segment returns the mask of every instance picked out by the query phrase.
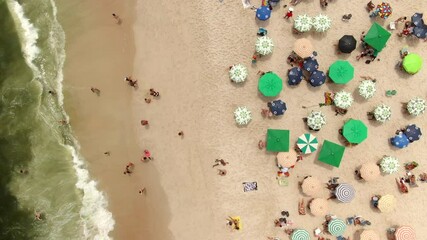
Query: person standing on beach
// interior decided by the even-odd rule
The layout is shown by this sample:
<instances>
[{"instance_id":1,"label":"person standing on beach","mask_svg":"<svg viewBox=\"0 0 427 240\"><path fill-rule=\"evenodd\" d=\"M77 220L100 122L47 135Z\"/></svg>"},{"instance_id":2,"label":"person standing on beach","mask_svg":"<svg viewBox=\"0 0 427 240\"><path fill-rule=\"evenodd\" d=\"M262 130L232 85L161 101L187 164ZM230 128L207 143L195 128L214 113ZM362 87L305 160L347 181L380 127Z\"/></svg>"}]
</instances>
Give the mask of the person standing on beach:
<instances>
[{"instance_id":1,"label":"person standing on beach","mask_svg":"<svg viewBox=\"0 0 427 240\"><path fill-rule=\"evenodd\" d=\"M183 138L184 137L184 133L185 132L181 131L178 133L178 137L179 136Z\"/></svg>"},{"instance_id":2,"label":"person standing on beach","mask_svg":"<svg viewBox=\"0 0 427 240\"><path fill-rule=\"evenodd\" d=\"M144 150L144 153L143 160L147 161L145 160L152 160L151 154L150 151L146 150Z\"/></svg>"},{"instance_id":3,"label":"person standing on beach","mask_svg":"<svg viewBox=\"0 0 427 240\"><path fill-rule=\"evenodd\" d=\"M117 24L119 24L120 25L122 21L121 19L117 14L113 13L112 14L113 18L116 20Z\"/></svg>"}]
</instances>

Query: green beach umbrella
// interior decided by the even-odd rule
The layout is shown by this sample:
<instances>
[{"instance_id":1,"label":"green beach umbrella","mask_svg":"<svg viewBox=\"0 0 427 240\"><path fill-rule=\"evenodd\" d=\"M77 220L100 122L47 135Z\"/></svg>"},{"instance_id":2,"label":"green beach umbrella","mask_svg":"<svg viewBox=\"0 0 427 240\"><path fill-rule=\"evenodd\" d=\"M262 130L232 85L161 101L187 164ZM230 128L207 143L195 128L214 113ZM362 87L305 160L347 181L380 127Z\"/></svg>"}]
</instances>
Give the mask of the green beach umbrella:
<instances>
[{"instance_id":1,"label":"green beach umbrella","mask_svg":"<svg viewBox=\"0 0 427 240\"><path fill-rule=\"evenodd\" d=\"M368 134L368 129L366 125L361 121L359 120L351 119L345 123L343 127L343 135L347 140L348 142L357 144L362 142L367 138Z\"/></svg>"},{"instance_id":2,"label":"green beach umbrella","mask_svg":"<svg viewBox=\"0 0 427 240\"><path fill-rule=\"evenodd\" d=\"M344 109L348 109L352 104L354 100L350 92L341 91L334 94L334 105L339 108Z\"/></svg>"},{"instance_id":3,"label":"green beach umbrella","mask_svg":"<svg viewBox=\"0 0 427 240\"><path fill-rule=\"evenodd\" d=\"M267 145L266 147L267 151L278 152L288 152L289 150L290 136L290 132L289 130L269 129L267 131Z\"/></svg>"},{"instance_id":4,"label":"green beach umbrella","mask_svg":"<svg viewBox=\"0 0 427 240\"><path fill-rule=\"evenodd\" d=\"M246 125L250 122L251 118L251 112L247 109L249 108L243 107L239 107L234 111L235 119L236 123L240 125Z\"/></svg>"},{"instance_id":5,"label":"green beach umbrella","mask_svg":"<svg viewBox=\"0 0 427 240\"><path fill-rule=\"evenodd\" d=\"M318 111L313 111L308 115L307 120L307 125L310 129L315 130L320 130L322 126L326 124L326 117L322 112Z\"/></svg>"},{"instance_id":6,"label":"green beach umbrella","mask_svg":"<svg viewBox=\"0 0 427 240\"><path fill-rule=\"evenodd\" d=\"M258 37L256 42L255 47L256 52L262 55L267 55L272 53L273 52L274 46L272 39L266 36L262 36L264 37Z\"/></svg>"},{"instance_id":7,"label":"green beach umbrella","mask_svg":"<svg viewBox=\"0 0 427 240\"><path fill-rule=\"evenodd\" d=\"M303 152L301 153L307 154L311 153L317 150L318 146L318 142L317 138L314 135L307 133L300 135L297 141L297 144L298 148Z\"/></svg>"},{"instance_id":8,"label":"green beach umbrella","mask_svg":"<svg viewBox=\"0 0 427 240\"><path fill-rule=\"evenodd\" d=\"M331 235L336 236L342 236L344 233L346 229L346 225L344 221L336 218L331 220L328 225L328 231Z\"/></svg>"},{"instance_id":9,"label":"green beach umbrella","mask_svg":"<svg viewBox=\"0 0 427 240\"><path fill-rule=\"evenodd\" d=\"M258 88L259 90L264 96L269 97L274 97L278 95L281 92L283 85L282 79L279 76L272 72L267 72L259 79Z\"/></svg>"},{"instance_id":10,"label":"green beach umbrella","mask_svg":"<svg viewBox=\"0 0 427 240\"><path fill-rule=\"evenodd\" d=\"M244 82L246 79L248 75L248 73L247 69L244 65L240 64L238 64L232 66L229 72L229 76L231 80L237 83Z\"/></svg>"},{"instance_id":11,"label":"green beach umbrella","mask_svg":"<svg viewBox=\"0 0 427 240\"><path fill-rule=\"evenodd\" d=\"M325 163L335 167L339 167L345 150L345 147L327 140L324 140L321 150L318 157L318 160Z\"/></svg>"},{"instance_id":12,"label":"green beach umbrella","mask_svg":"<svg viewBox=\"0 0 427 240\"><path fill-rule=\"evenodd\" d=\"M366 99L372 98L374 95L376 91L376 84L374 81L370 80L365 80L361 82L358 88L359 95Z\"/></svg>"},{"instance_id":13,"label":"green beach umbrella","mask_svg":"<svg viewBox=\"0 0 427 240\"><path fill-rule=\"evenodd\" d=\"M334 83L341 84L345 84L352 80L354 76L354 67L347 61L341 60L337 60L330 66L329 71L329 76Z\"/></svg>"},{"instance_id":14,"label":"green beach umbrella","mask_svg":"<svg viewBox=\"0 0 427 240\"><path fill-rule=\"evenodd\" d=\"M302 15L299 15L295 18L294 23L294 28L300 32L305 32L309 31L312 27L312 18L306 14Z\"/></svg>"},{"instance_id":15,"label":"green beach umbrella","mask_svg":"<svg viewBox=\"0 0 427 240\"><path fill-rule=\"evenodd\" d=\"M385 173L391 174L398 171L399 166L400 166L397 158L389 156L384 156L381 161L380 164L381 170Z\"/></svg>"},{"instance_id":16,"label":"green beach umbrella","mask_svg":"<svg viewBox=\"0 0 427 240\"><path fill-rule=\"evenodd\" d=\"M364 38L365 43L367 44L379 52L385 47L387 42L391 35L392 34L375 22L374 22Z\"/></svg>"},{"instance_id":17,"label":"green beach umbrella","mask_svg":"<svg viewBox=\"0 0 427 240\"><path fill-rule=\"evenodd\" d=\"M387 121L388 120L390 120L391 116L391 108L388 106L384 104L380 104L382 105L377 106L374 111L374 116L376 120L383 123Z\"/></svg>"},{"instance_id":18,"label":"green beach umbrella","mask_svg":"<svg viewBox=\"0 0 427 240\"><path fill-rule=\"evenodd\" d=\"M403 60L402 65L404 69L407 73L414 74L418 72L421 69L422 65L422 58L417 54L411 53L406 56L405 56Z\"/></svg>"},{"instance_id":19,"label":"green beach umbrella","mask_svg":"<svg viewBox=\"0 0 427 240\"><path fill-rule=\"evenodd\" d=\"M426 102L425 100L418 97L416 97L412 99L407 103L407 109L410 115L411 114L413 116L417 116L423 113L425 113L424 112L426 108Z\"/></svg>"},{"instance_id":20,"label":"green beach umbrella","mask_svg":"<svg viewBox=\"0 0 427 240\"><path fill-rule=\"evenodd\" d=\"M311 238L309 232L303 229L297 229L292 232L291 240L310 240Z\"/></svg>"}]
</instances>

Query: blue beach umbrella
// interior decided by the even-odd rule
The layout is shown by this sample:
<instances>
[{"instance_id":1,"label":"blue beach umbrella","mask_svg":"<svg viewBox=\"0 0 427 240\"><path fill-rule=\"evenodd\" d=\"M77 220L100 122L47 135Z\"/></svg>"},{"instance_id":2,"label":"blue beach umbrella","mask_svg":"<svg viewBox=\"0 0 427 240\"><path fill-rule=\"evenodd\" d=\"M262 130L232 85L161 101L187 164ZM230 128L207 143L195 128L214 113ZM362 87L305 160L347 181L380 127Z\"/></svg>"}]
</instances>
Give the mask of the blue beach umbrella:
<instances>
[{"instance_id":1,"label":"blue beach umbrella","mask_svg":"<svg viewBox=\"0 0 427 240\"><path fill-rule=\"evenodd\" d=\"M414 35L418 38L422 39L427 38L427 26L423 26L423 27L416 26L413 30L412 34Z\"/></svg>"},{"instance_id":2,"label":"blue beach umbrella","mask_svg":"<svg viewBox=\"0 0 427 240\"><path fill-rule=\"evenodd\" d=\"M298 67L292 67L288 72L288 84L291 85L298 85L303 79L303 71Z\"/></svg>"},{"instance_id":3,"label":"blue beach umbrella","mask_svg":"<svg viewBox=\"0 0 427 240\"><path fill-rule=\"evenodd\" d=\"M402 134L398 134L390 139L391 144L396 147L400 148L404 148L408 146L409 144L409 140L406 135Z\"/></svg>"},{"instance_id":4,"label":"blue beach umbrella","mask_svg":"<svg viewBox=\"0 0 427 240\"><path fill-rule=\"evenodd\" d=\"M258 8L256 12L256 17L260 20L264 21L269 19L271 15L271 11L269 7L267 6L262 6Z\"/></svg>"},{"instance_id":5,"label":"blue beach umbrella","mask_svg":"<svg viewBox=\"0 0 427 240\"><path fill-rule=\"evenodd\" d=\"M404 132L404 136L405 134L407 138L408 138L410 142L413 142L419 140L422 134L421 131L421 129L414 124L410 124L412 125L407 126Z\"/></svg>"},{"instance_id":6,"label":"blue beach umbrella","mask_svg":"<svg viewBox=\"0 0 427 240\"><path fill-rule=\"evenodd\" d=\"M283 115L287 109L286 103L281 100L274 100L276 101L272 101L267 104L270 110L273 114L273 115L277 116L279 115Z\"/></svg>"},{"instance_id":7,"label":"blue beach umbrella","mask_svg":"<svg viewBox=\"0 0 427 240\"><path fill-rule=\"evenodd\" d=\"M319 65L316 59L309 57L304 60L303 65L304 70L305 70L311 73L312 72L316 71L318 69Z\"/></svg>"},{"instance_id":8,"label":"blue beach umbrella","mask_svg":"<svg viewBox=\"0 0 427 240\"><path fill-rule=\"evenodd\" d=\"M314 87L316 87L320 86L324 84L326 80L326 76L323 71L314 71L311 75L309 79L310 84Z\"/></svg>"},{"instance_id":9,"label":"blue beach umbrella","mask_svg":"<svg viewBox=\"0 0 427 240\"><path fill-rule=\"evenodd\" d=\"M419 27L423 27L425 23L424 24L423 17L423 13L416 13L411 17L411 21L415 26Z\"/></svg>"}]
</instances>

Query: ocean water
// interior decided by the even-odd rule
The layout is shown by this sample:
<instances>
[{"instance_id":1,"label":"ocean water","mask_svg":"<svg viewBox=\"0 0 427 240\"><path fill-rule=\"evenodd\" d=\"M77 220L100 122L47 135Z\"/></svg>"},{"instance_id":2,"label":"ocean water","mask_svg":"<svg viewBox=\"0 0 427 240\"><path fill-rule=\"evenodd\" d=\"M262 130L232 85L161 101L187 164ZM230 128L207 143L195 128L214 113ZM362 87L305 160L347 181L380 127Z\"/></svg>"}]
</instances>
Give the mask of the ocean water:
<instances>
[{"instance_id":1,"label":"ocean water","mask_svg":"<svg viewBox=\"0 0 427 240\"><path fill-rule=\"evenodd\" d=\"M112 215L107 209L106 197L96 188L96 182L90 179L83 157L79 153L78 141L73 137L71 126L61 123L69 120L63 106L62 84L63 78L63 66L66 56L64 47L66 38L63 30L57 19L57 11L54 0L0 0L0 91L1 96L0 103L0 239L56 239L110 239L109 234L115 225ZM42 212L43 221L37 221L34 218L34 211ZM48 93L53 90L54 94Z\"/></svg>"}]
</instances>

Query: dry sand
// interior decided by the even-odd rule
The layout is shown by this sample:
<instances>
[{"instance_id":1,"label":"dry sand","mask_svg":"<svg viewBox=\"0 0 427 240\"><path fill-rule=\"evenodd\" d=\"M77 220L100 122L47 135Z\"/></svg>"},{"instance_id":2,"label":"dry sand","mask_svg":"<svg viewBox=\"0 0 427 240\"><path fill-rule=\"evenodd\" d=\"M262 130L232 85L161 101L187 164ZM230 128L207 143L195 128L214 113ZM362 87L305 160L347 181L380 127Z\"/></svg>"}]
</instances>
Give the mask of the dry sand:
<instances>
[{"instance_id":1,"label":"dry sand","mask_svg":"<svg viewBox=\"0 0 427 240\"><path fill-rule=\"evenodd\" d=\"M426 68L412 77L393 68L399 59L399 49L406 45L427 60L426 42L396 37L395 30L387 46L379 55L380 60L367 65L362 61L356 61L357 50L350 55L336 55L334 45L343 34L352 34L358 38L361 32L368 30L372 22L365 9L365 1L332 1L327 9L321 9L318 1L307 0L295 7L295 15L306 13L313 16L320 12L327 14L333 21L333 28L322 34L312 32L295 36L291 32L292 23L283 19L284 7L276 7L269 22L254 21L254 11L243 9L240 1L138 1L135 5L114 0L108 0L102 6L84 1L63 4L79 10L74 16L64 20L67 36L66 91L68 111L72 117L71 122L82 146L82 150L90 165L90 171L107 195L117 224L112 236L117 239L265 239L267 235L287 239L282 229L274 227L273 220L279 217L282 210L288 210L295 227L311 231L323 222L323 218L309 215L298 216L296 203L303 197L297 187L303 176L310 174L326 182L331 176L339 176L341 181L353 184L358 196L349 204L330 202L331 213L343 219L358 213L373 223L368 229L374 229L385 239L386 230L389 226L406 224L416 228L418 239L422 239L424 227L422 222L427 216L427 211L419 211L426 205L424 184L405 195L399 193L394 179L404 175L403 166L398 174L382 177L374 183L358 182L354 177L354 169L366 162L376 162L385 154L398 157L401 163L417 160L421 165L413 172L417 175L426 169L426 137L404 149L397 149L390 146L387 140L399 128L413 122L426 130L425 116L414 118L404 115L401 106L413 96L426 97ZM338 130L347 118L362 119L369 127L369 138L359 146L347 148L340 168L332 168L317 161L317 153L308 156L292 170L287 188L278 186L276 178L275 154L257 149L257 140L264 139L267 128L291 129L291 141L295 142L298 136L309 131L301 119L317 107L302 109L323 102L323 93L342 89L355 93L356 102L345 116L335 116L332 107L320 108L327 116L328 124L319 132L315 133L321 142L325 139L340 143ZM288 110L283 117L276 119L263 119L259 111L271 100L260 96L257 89L257 70L274 71L286 81L286 72L291 67L285 63L295 40L301 37L311 38L317 52L321 70L326 71L330 64L338 59L348 59L355 67L355 80L344 86L326 84L319 88L312 88L304 82L293 89L285 84L279 98L287 102ZM258 61L256 66L250 66L258 26L266 27L276 46L273 54ZM379 213L370 208L369 199L372 194L392 194L398 197L398 210L388 214ZM393 5L394 13L391 19L377 22L386 26L389 21L427 8L424 2L394 1ZM362 74L377 78L378 92L370 101L361 100L355 92ZM366 113L380 103L391 105L393 112L392 120L384 124L367 121ZM242 85L231 84L228 78L227 66L241 62L249 67L249 79ZM246 106L253 112L253 119L247 127L236 127L232 112L238 106ZM136 92L121 81L131 70L135 42L135 56L133 74L139 81L139 88ZM227 176L220 177L212 166L215 158L223 158L230 162ZM225 227L226 216L242 216L243 225L242 231L232 231ZM161 97L147 104L143 101L150 87L160 91ZM148 163L139 163L142 149L150 149L155 160ZM125 164L130 161L137 163L135 174L129 177L122 173ZM258 181L258 191L244 193L242 185L246 181ZM113 11L122 16L124 23L118 27L110 16ZM359 227L349 227L345 235L357 239ZM102 92L99 98L90 93L90 86L99 87ZM353 18L347 23L341 22L341 15L352 12ZM384 95L387 89L395 89L399 93L390 99ZM144 129L138 124L141 119L150 120L150 126ZM142 185L147 187L147 194L141 197L137 192ZM102 153L108 149L113 153L110 157L104 157ZM181 129L186 133L182 140L177 134ZM135 37L133 43L131 30L132 24ZM260 1L252 1L257 7Z\"/></svg>"}]
</instances>

